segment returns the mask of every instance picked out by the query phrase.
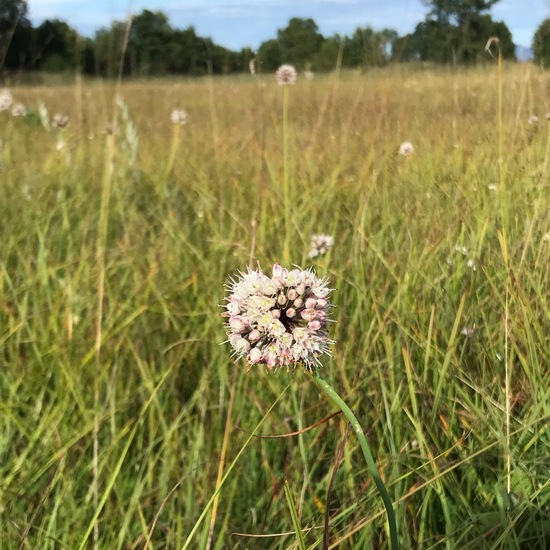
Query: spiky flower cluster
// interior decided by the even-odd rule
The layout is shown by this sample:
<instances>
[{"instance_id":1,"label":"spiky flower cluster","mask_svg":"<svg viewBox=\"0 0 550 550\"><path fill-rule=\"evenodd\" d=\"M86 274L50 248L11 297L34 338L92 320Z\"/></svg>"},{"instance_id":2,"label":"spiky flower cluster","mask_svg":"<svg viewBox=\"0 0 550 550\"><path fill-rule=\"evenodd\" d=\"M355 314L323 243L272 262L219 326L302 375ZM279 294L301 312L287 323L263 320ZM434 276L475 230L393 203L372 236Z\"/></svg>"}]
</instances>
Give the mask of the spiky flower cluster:
<instances>
[{"instance_id":1,"label":"spiky flower cluster","mask_svg":"<svg viewBox=\"0 0 550 550\"><path fill-rule=\"evenodd\" d=\"M250 365L262 364L272 371L278 368L293 368L298 364L302 364L306 370L313 371L320 365L319 356L328 352L330 344L334 342L328 338L327 327L327 317L330 306L327 298L331 291L327 286L329 280L318 278L312 270L293 269L289 271L276 263L273 267L272 278L263 273L260 267L256 270L249 269L246 274L240 273L240 277L229 285L230 293L226 300L224 316L229 318L226 325L229 342L238 358L245 357Z\"/></svg>"},{"instance_id":2,"label":"spiky flower cluster","mask_svg":"<svg viewBox=\"0 0 550 550\"><path fill-rule=\"evenodd\" d=\"M283 64L276 70L275 76L277 83L282 86L289 85L295 85L297 80L297 72L295 68L291 65L287 64Z\"/></svg>"},{"instance_id":3,"label":"spiky flower cluster","mask_svg":"<svg viewBox=\"0 0 550 550\"><path fill-rule=\"evenodd\" d=\"M320 234L318 235L312 235L311 240L311 244L309 254L309 258L314 258L324 254L334 245L334 237L329 235Z\"/></svg>"},{"instance_id":4,"label":"spiky flower cluster","mask_svg":"<svg viewBox=\"0 0 550 550\"><path fill-rule=\"evenodd\" d=\"M183 109L173 109L171 113L171 122L174 124L185 125L187 122L188 115L186 111Z\"/></svg>"}]
</instances>

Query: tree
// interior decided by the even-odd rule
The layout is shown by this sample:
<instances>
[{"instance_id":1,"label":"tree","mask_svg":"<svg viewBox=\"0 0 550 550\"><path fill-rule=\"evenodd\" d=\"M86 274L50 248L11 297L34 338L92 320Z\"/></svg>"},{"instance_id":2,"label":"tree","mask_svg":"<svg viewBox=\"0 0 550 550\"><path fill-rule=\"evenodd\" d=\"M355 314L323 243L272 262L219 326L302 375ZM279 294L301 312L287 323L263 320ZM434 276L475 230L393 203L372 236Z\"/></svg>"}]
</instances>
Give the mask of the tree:
<instances>
[{"instance_id":1,"label":"tree","mask_svg":"<svg viewBox=\"0 0 550 550\"><path fill-rule=\"evenodd\" d=\"M257 57L261 70L265 72L274 72L283 62L283 52L279 41L275 39L271 39L262 43L259 48Z\"/></svg>"},{"instance_id":2,"label":"tree","mask_svg":"<svg viewBox=\"0 0 550 550\"><path fill-rule=\"evenodd\" d=\"M454 25L459 27L465 24L472 16L481 14L484 12L489 11L491 7L500 0L423 0L423 3L431 8L428 17L442 23Z\"/></svg>"},{"instance_id":3,"label":"tree","mask_svg":"<svg viewBox=\"0 0 550 550\"><path fill-rule=\"evenodd\" d=\"M343 64L347 67L365 67L382 66L386 64L390 57L391 53L391 42L396 39L397 33L388 29L380 32L374 30L370 27L364 28L357 28L351 38L347 39L344 49Z\"/></svg>"},{"instance_id":4,"label":"tree","mask_svg":"<svg viewBox=\"0 0 550 550\"><path fill-rule=\"evenodd\" d=\"M127 50L124 56L124 44L127 31L127 22L121 21L114 21L109 28L101 28L97 30L92 41L91 48L93 52L95 74L112 78L117 78L122 60L122 73L124 75L137 71L133 66Z\"/></svg>"},{"instance_id":5,"label":"tree","mask_svg":"<svg viewBox=\"0 0 550 550\"><path fill-rule=\"evenodd\" d=\"M78 64L78 43L80 39L77 32L66 23L59 20L45 20L34 32L35 37L36 57L36 66L43 70L53 72L61 72L76 68Z\"/></svg>"},{"instance_id":6,"label":"tree","mask_svg":"<svg viewBox=\"0 0 550 550\"><path fill-rule=\"evenodd\" d=\"M406 45L405 49L399 44L405 58L446 63L450 62L463 64L486 60L487 56L484 49L488 39L493 36L499 38L504 58L515 59L515 48L509 28L503 22L495 22L487 12L498 0L424 0L425 4L432 8L425 21L419 23Z\"/></svg>"},{"instance_id":7,"label":"tree","mask_svg":"<svg viewBox=\"0 0 550 550\"><path fill-rule=\"evenodd\" d=\"M323 36L318 32L318 28L313 19L291 18L286 28L277 30L277 40L279 44L284 62L290 63L301 69L304 68L312 62L313 58L320 48L324 40Z\"/></svg>"},{"instance_id":8,"label":"tree","mask_svg":"<svg viewBox=\"0 0 550 550\"><path fill-rule=\"evenodd\" d=\"M133 19L128 42L128 54L135 64L138 74L144 76L156 74L163 74L167 72L168 64L168 55L167 47L171 39L173 33L166 15L160 11L153 12L149 10L144 10Z\"/></svg>"},{"instance_id":9,"label":"tree","mask_svg":"<svg viewBox=\"0 0 550 550\"><path fill-rule=\"evenodd\" d=\"M532 46L533 53L535 62L543 66L550 66L550 18L547 18L539 25L534 35Z\"/></svg>"},{"instance_id":10,"label":"tree","mask_svg":"<svg viewBox=\"0 0 550 550\"><path fill-rule=\"evenodd\" d=\"M319 51L315 55L313 59L312 66L313 70L318 71L329 71L333 70L337 67L338 59L343 41L345 44L345 38L338 35L335 35L324 40Z\"/></svg>"},{"instance_id":11,"label":"tree","mask_svg":"<svg viewBox=\"0 0 550 550\"><path fill-rule=\"evenodd\" d=\"M25 0L0 0L0 73L4 67L9 68L20 68L30 61L32 53L32 27L27 17L28 8Z\"/></svg>"}]
</instances>

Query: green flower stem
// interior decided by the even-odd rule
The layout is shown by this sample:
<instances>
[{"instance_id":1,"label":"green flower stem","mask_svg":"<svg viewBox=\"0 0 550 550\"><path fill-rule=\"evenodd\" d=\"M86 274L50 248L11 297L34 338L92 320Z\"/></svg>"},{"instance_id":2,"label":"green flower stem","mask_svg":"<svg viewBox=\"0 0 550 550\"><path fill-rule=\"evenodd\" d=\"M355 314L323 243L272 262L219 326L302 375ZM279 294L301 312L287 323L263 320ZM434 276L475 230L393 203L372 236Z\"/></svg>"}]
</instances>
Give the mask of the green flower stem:
<instances>
[{"instance_id":1,"label":"green flower stem","mask_svg":"<svg viewBox=\"0 0 550 550\"><path fill-rule=\"evenodd\" d=\"M333 401L342 412L350 423L358 439L370 473L375 483L382 498L387 514L390 532L391 546L392 550L398 550L399 546L395 516L392 502L385 486L379 474L374 460L363 431L355 415L334 389L315 372L312 377L317 386L322 390L329 399Z\"/></svg>"}]
</instances>

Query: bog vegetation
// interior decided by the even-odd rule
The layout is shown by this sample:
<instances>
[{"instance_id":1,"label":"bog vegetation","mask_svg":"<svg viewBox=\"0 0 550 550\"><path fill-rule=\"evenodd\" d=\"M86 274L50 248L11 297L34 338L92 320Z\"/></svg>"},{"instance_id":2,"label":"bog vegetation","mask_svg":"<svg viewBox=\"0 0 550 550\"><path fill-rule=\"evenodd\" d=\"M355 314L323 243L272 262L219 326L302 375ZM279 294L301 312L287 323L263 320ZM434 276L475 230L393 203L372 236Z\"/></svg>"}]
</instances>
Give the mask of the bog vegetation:
<instances>
[{"instance_id":1,"label":"bog vegetation","mask_svg":"<svg viewBox=\"0 0 550 550\"><path fill-rule=\"evenodd\" d=\"M504 66L500 88L496 63L484 69L415 71L399 65L365 75L349 72L298 80L288 91L288 119L283 124L284 93L270 74L121 84L78 79L72 86L10 88L14 101L25 105L23 117L0 111L1 245L0 260L0 492L0 538L3 548L323 548L388 548L383 506L353 436L346 440L346 421L331 407L301 370L273 374L232 361L220 312L229 276L252 265L287 261L329 277L334 290L329 335L337 342L321 371L355 412L371 444L380 473L393 500L402 548L543 549L550 545L550 187L549 75L531 66ZM331 236L330 247L311 255L311 235Z\"/></svg>"}]
</instances>

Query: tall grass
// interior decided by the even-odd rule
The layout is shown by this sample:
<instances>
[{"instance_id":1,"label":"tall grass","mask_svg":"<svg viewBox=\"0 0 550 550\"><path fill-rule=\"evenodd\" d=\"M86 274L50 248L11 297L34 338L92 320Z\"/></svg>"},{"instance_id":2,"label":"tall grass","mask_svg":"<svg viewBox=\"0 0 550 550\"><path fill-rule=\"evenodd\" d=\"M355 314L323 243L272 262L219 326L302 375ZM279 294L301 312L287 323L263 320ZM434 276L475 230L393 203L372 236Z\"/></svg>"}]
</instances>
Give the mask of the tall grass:
<instances>
[{"instance_id":1,"label":"tall grass","mask_svg":"<svg viewBox=\"0 0 550 550\"><path fill-rule=\"evenodd\" d=\"M502 166L499 162L498 89L494 70L403 72L399 69L298 81L288 100L287 159L283 156L283 93L271 78L243 78L122 84L117 105L114 85L81 81L74 86L13 88L14 97L34 108L41 100L50 112L65 111L72 123L63 133L64 149L55 149L59 137L45 131L32 117L22 120L0 113L1 245L0 254L0 548L88 548L95 528L99 548L318 548L323 546L326 501L330 501L327 547L334 548L388 548L384 509L355 440L350 437L337 461L346 424L340 416L295 437L257 438L300 431L334 412L303 373L272 375L231 362L219 313L228 276L248 264L250 256L267 266L282 257L289 242L289 262L329 275L335 288L332 335L337 344L322 373L350 405L367 432L380 473L394 503L403 548L546 549L550 544L550 191L547 168L549 76L528 66L504 66L502 88ZM170 110L182 107L189 112L170 171L166 168L172 140ZM326 256L308 260L309 240L312 233L331 233L337 243ZM102 210L102 183L108 155L113 155L109 197ZM97 287L104 272L100 340L96 342ZM111 146L104 132L115 108L120 111ZM398 157L399 144L406 139L414 142L414 155ZM292 201L285 205L281 183L284 175L292 189ZM526 124L531 113L540 116L538 127ZM98 263L97 242L105 243ZM215 513L205 512L216 498Z\"/></svg>"}]
</instances>

